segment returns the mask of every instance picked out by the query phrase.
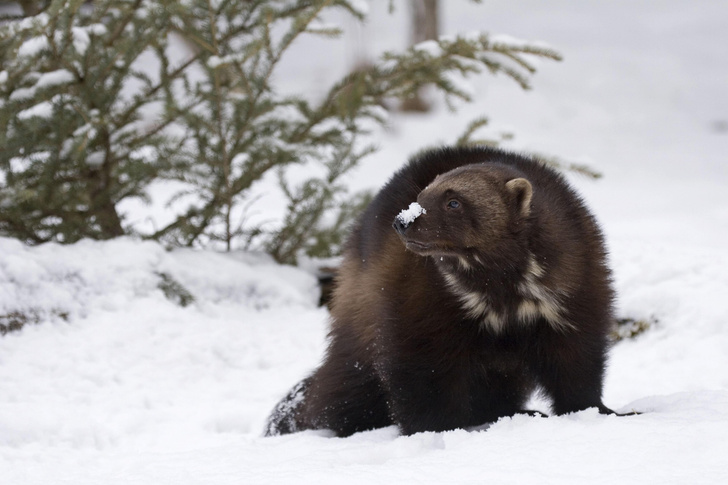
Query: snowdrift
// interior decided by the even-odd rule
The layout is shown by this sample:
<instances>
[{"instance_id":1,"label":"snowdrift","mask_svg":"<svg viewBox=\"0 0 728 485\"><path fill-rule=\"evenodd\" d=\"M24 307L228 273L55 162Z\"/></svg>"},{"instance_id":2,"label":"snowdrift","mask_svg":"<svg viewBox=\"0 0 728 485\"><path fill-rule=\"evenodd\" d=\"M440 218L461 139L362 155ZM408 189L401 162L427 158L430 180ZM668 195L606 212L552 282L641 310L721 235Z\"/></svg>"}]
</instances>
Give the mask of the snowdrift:
<instances>
[{"instance_id":1,"label":"snowdrift","mask_svg":"<svg viewBox=\"0 0 728 485\"><path fill-rule=\"evenodd\" d=\"M615 251L617 284L624 297L621 311L654 315L658 323L644 335L615 345L604 401L620 411L636 409L644 414L628 417L600 416L595 409L560 417L514 416L481 428L401 437L393 427L358 434L348 439L330 438L326 432L306 432L282 437L261 438L264 420L279 397L318 362L324 349L327 313L316 307L316 279L301 270L279 266L262 256L241 253L223 254L185 250L166 252L154 243L125 240L31 247L0 238L0 314L31 312L39 319L0 338L0 463L6 483L292 483L460 483L489 481L499 483L605 483L684 482L719 483L727 477L725 437L728 433L728 332L713 301L728 293L728 264L715 255L684 253L665 270L664 251L650 251L636 244L618 245ZM159 287L165 274L195 298L185 305ZM534 404L547 412L545 402Z\"/></svg>"}]
</instances>

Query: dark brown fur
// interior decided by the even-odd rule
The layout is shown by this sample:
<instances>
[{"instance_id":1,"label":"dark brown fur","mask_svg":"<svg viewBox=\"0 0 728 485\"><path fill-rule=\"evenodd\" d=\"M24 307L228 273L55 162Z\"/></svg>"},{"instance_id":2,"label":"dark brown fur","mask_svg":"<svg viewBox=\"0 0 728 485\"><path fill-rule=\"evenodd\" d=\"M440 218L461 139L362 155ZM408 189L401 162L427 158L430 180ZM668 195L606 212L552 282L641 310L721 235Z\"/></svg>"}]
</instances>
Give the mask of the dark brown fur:
<instances>
[{"instance_id":1,"label":"dark brown fur","mask_svg":"<svg viewBox=\"0 0 728 485\"><path fill-rule=\"evenodd\" d=\"M349 239L331 306L332 325L329 346L323 364L278 404L269 421L266 433L272 435L307 429L330 429L340 436L395 423L404 434L481 425L521 411L534 390L540 389L550 399L557 415L596 406L602 412L611 412L601 401L608 331L612 323L612 290L601 233L593 217L559 174L539 163L517 155L489 148L455 148L430 151L414 159L394 176L372 202ZM408 224L395 219L398 213L416 199L427 212Z\"/></svg>"}]
</instances>

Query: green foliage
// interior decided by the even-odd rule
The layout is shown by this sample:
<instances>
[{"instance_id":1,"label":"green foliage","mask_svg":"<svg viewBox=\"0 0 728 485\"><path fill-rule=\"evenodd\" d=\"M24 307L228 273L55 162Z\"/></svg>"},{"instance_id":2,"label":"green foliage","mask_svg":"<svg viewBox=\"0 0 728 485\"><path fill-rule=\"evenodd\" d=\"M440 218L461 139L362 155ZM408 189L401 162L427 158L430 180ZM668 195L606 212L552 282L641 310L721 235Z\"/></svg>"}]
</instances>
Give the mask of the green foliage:
<instances>
[{"instance_id":1,"label":"green foliage","mask_svg":"<svg viewBox=\"0 0 728 485\"><path fill-rule=\"evenodd\" d=\"M341 179L374 149L366 140L373 127L386 122L385 100L411 97L424 85L432 85L448 99L471 99L459 78L484 71L505 74L526 89L534 68L529 57L560 58L550 49L488 35L458 36L420 44L401 52L387 52L377 61L332 84L321 100L277 93L270 82L290 46L302 35L337 36L341 31L320 24L321 13L340 8L361 19L354 2L344 0L156 1L110 1L52 0L41 14L0 25L0 148L0 232L33 243L48 241L72 242L84 237L108 238L132 232L118 212L119 203L130 198L148 199L148 185L157 180L174 180L179 189L169 202L177 211L171 223L143 236L178 245L234 244L267 249L278 261L293 262L300 251L323 257L338 251L345 228L366 203L368 194L349 195ZM281 220L267 226L246 224L246 209L251 202L251 186L271 172L277 173L287 208ZM486 122L476 121L459 141L472 144L474 132ZM188 47L185 56L175 56L170 40ZM292 167L305 167L306 178L290 177Z\"/></svg>"},{"instance_id":2,"label":"green foliage","mask_svg":"<svg viewBox=\"0 0 728 485\"><path fill-rule=\"evenodd\" d=\"M649 330L659 323L655 317L651 317L647 319L635 319L627 317L618 319L613 330L610 334L610 339L615 343L627 339L633 339Z\"/></svg>"},{"instance_id":3,"label":"green foliage","mask_svg":"<svg viewBox=\"0 0 728 485\"><path fill-rule=\"evenodd\" d=\"M64 321L68 321L69 315L67 312L59 310L44 311L39 309L31 308L27 309L11 311L4 314L0 314L0 337L10 332L18 331L28 324L36 324L49 319Z\"/></svg>"},{"instance_id":4,"label":"green foliage","mask_svg":"<svg viewBox=\"0 0 728 485\"><path fill-rule=\"evenodd\" d=\"M163 293L167 299L182 307L185 307L193 303L195 300L194 296L180 283L167 273L161 272L157 273L157 275L160 279L158 287Z\"/></svg>"},{"instance_id":5,"label":"green foliage","mask_svg":"<svg viewBox=\"0 0 728 485\"><path fill-rule=\"evenodd\" d=\"M335 182L369 151L355 152L352 145L358 130L354 119L343 119L329 107L313 106L303 98L278 96L271 89L271 78L283 55L297 37L305 33L336 35L338 31L328 28L317 28L314 22L324 8L342 7L357 15L348 2L322 2L255 2L239 5L234 2L224 2L218 10L180 8L178 19L185 19L179 30L180 34L199 46L200 80L184 79L184 91L193 109L183 108L183 119L188 140L171 177L188 184L198 200L167 226L157 231L153 236L175 244L192 245L199 242L222 241L229 249L234 238L242 237L249 240L264 233L254 228L252 232L244 227L235 209L244 202L250 187L270 170L313 161L323 166L327 172L323 177L306 180L299 187L289 188L281 178L285 195L291 200L283 228L266 238L265 246L282 261L292 261L296 255L283 250L284 246L301 247L306 238L300 227L288 227L292 224L305 224L307 231L317 231L317 221L332 207L332 197L344 189ZM341 121L338 126L325 126L333 120ZM354 116L365 117L366 113L360 109Z\"/></svg>"},{"instance_id":6,"label":"green foliage","mask_svg":"<svg viewBox=\"0 0 728 485\"><path fill-rule=\"evenodd\" d=\"M0 89L0 232L33 243L49 241L72 242L85 237L104 239L125 234L116 207L118 203L129 197L145 197L144 189L159 173L174 148L172 139L155 125L164 123L162 117L150 126L143 118L144 111L163 105L169 95L162 80L153 80L153 73L141 71L134 66L142 55L154 55L163 62L167 38L158 34L168 20L162 7L154 9L154 15L142 15L137 7L141 2L96 2L97 8L88 9L81 0L52 1L47 10L37 16L6 24L0 30L0 49L3 69ZM167 63L159 62L160 78L166 78ZM141 155L146 150L154 153L154 163Z\"/></svg>"},{"instance_id":7,"label":"green foliage","mask_svg":"<svg viewBox=\"0 0 728 485\"><path fill-rule=\"evenodd\" d=\"M488 125L489 121L486 117L481 117L473 120L471 122L466 128L462 135L456 140L455 144L458 146L474 145L497 146L502 142L513 138L513 134L508 132L499 134L497 138L474 138L476 132L482 128Z\"/></svg>"},{"instance_id":8,"label":"green foliage","mask_svg":"<svg viewBox=\"0 0 728 485\"><path fill-rule=\"evenodd\" d=\"M531 156L532 156L546 165L558 170L574 172L593 179L598 179L602 177L601 172L596 171L587 165L580 163L570 162L559 157L537 153L532 153Z\"/></svg>"}]
</instances>

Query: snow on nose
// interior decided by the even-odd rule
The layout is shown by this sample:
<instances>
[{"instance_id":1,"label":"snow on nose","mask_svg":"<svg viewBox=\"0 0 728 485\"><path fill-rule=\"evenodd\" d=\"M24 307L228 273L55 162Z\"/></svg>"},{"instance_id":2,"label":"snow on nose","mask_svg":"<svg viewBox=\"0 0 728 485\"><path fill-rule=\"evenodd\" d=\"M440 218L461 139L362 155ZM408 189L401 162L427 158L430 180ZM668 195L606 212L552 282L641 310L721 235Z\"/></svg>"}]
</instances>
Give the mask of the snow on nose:
<instances>
[{"instance_id":1,"label":"snow on nose","mask_svg":"<svg viewBox=\"0 0 728 485\"><path fill-rule=\"evenodd\" d=\"M426 210L416 202L412 202L408 208L401 211L395 218L393 226L398 233L403 234L406 229L413 223L416 218L423 214L426 214Z\"/></svg>"}]
</instances>

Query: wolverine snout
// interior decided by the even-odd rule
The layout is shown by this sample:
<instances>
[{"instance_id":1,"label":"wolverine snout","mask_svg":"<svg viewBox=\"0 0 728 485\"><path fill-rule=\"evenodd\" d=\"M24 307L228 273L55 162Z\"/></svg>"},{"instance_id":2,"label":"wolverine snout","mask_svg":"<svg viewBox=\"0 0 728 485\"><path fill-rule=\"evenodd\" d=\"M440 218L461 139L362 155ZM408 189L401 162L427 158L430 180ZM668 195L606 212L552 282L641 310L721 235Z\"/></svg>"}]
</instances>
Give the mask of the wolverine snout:
<instances>
[{"instance_id":1,"label":"wolverine snout","mask_svg":"<svg viewBox=\"0 0 728 485\"><path fill-rule=\"evenodd\" d=\"M395 218L393 225L394 229L401 235L403 235L409 226L421 215L427 212L422 206L416 202L412 202L408 208L401 211Z\"/></svg>"},{"instance_id":2,"label":"wolverine snout","mask_svg":"<svg viewBox=\"0 0 728 485\"><path fill-rule=\"evenodd\" d=\"M398 234L403 235L411 223L407 223L402 221L399 217L396 217L392 225L395 230L396 230Z\"/></svg>"}]
</instances>

